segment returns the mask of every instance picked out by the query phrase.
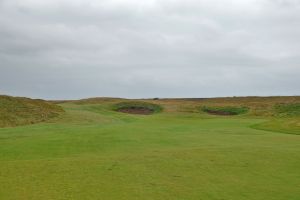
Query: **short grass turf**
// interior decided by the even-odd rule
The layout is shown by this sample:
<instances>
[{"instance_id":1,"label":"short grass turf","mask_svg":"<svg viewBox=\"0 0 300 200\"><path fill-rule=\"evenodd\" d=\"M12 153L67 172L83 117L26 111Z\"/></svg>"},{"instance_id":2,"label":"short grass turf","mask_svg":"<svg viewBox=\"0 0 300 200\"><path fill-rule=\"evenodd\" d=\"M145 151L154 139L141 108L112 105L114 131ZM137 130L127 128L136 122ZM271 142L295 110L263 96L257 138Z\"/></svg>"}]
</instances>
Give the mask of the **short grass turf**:
<instances>
[{"instance_id":1,"label":"short grass turf","mask_svg":"<svg viewBox=\"0 0 300 200\"><path fill-rule=\"evenodd\" d=\"M110 104L86 104L64 103L65 113L51 122L19 127L0 129L0 199L9 200L68 200L72 199L129 200L267 200L300 200L300 136L277 129L275 121L270 122L260 118L232 116L228 117L216 116L200 113L176 112L164 112L147 116L137 116L120 113L110 110ZM295 133L299 129L292 129L291 133ZM265 124L263 128L257 124Z\"/></svg>"}]
</instances>

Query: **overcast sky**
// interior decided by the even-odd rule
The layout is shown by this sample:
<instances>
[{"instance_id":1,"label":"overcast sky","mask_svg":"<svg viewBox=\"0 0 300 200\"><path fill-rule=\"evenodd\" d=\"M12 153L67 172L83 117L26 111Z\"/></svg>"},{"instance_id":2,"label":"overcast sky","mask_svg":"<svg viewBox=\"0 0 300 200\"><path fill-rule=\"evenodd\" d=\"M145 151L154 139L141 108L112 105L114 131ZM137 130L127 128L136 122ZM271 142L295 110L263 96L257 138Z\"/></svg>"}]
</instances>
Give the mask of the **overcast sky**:
<instances>
[{"instance_id":1,"label":"overcast sky","mask_svg":"<svg viewBox=\"0 0 300 200\"><path fill-rule=\"evenodd\" d=\"M136 98L161 97L195 97L269 95L300 95L300 0L0 0L0 94L52 99L74 99L99 96L106 96Z\"/></svg>"}]
</instances>

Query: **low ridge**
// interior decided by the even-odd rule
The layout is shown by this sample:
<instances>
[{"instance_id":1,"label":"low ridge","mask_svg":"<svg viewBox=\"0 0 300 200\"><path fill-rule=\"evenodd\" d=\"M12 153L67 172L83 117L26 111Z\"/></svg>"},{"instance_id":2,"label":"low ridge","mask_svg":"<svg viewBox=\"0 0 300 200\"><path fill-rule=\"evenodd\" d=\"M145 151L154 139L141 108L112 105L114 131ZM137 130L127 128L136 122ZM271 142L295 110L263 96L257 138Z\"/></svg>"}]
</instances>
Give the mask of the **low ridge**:
<instances>
[{"instance_id":1,"label":"low ridge","mask_svg":"<svg viewBox=\"0 0 300 200\"><path fill-rule=\"evenodd\" d=\"M33 99L21 97L15 97L0 95L0 127L8 127L21 125L32 124L45 121L57 116L64 111L60 106L53 104L43 100L37 99Z\"/></svg>"}]
</instances>

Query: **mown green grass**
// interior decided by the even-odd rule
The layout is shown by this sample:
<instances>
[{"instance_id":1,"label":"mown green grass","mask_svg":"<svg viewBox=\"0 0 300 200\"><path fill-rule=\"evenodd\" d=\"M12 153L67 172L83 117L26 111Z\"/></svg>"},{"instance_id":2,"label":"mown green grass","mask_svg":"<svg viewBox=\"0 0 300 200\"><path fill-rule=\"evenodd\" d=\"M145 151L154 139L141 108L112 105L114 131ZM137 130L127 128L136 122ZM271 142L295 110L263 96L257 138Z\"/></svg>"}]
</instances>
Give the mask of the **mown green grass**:
<instances>
[{"instance_id":1,"label":"mown green grass","mask_svg":"<svg viewBox=\"0 0 300 200\"><path fill-rule=\"evenodd\" d=\"M266 121L266 122L253 125L252 127L257 129L264 130L274 131L283 133L300 135L300 118L277 118Z\"/></svg>"},{"instance_id":2,"label":"mown green grass","mask_svg":"<svg viewBox=\"0 0 300 200\"><path fill-rule=\"evenodd\" d=\"M144 116L115 112L111 106L116 103L106 102L87 104L74 103L61 103L66 112L58 117L46 123L0 129L0 199L11 200L85 199L118 200L221 200L296 200L300 199L300 135L283 133L282 129L292 131L297 131L298 118L283 118L273 119L249 116L231 116L225 117L213 116L202 113L189 111L189 106L176 103L160 103L166 108L165 112ZM254 128L258 124L268 124L262 131ZM284 124L294 119L293 124L287 124L281 129L276 124ZM281 120L278 123L273 120Z\"/></svg>"}]
</instances>

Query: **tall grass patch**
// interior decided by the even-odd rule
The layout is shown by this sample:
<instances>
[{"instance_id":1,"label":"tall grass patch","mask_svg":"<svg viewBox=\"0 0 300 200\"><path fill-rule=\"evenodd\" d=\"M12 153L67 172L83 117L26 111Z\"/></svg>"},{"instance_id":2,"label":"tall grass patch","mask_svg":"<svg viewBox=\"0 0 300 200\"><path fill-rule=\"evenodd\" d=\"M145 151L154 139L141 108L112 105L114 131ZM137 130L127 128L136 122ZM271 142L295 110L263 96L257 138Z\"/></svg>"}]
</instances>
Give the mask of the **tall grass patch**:
<instances>
[{"instance_id":1,"label":"tall grass patch","mask_svg":"<svg viewBox=\"0 0 300 200\"><path fill-rule=\"evenodd\" d=\"M277 115L282 116L292 117L293 116L300 116L300 103L283 103L279 104L276 104L274 107L277 114Z\"/></svg>"}]
</instances>

